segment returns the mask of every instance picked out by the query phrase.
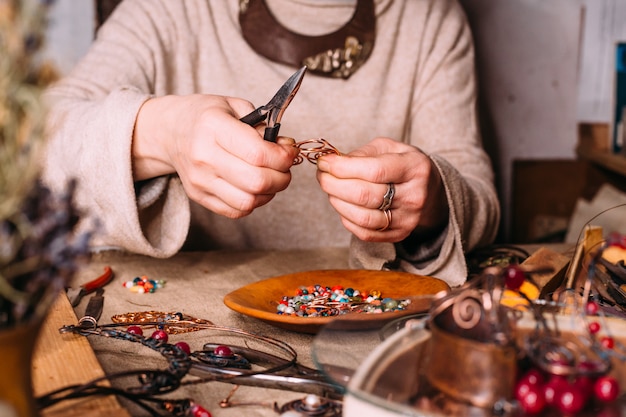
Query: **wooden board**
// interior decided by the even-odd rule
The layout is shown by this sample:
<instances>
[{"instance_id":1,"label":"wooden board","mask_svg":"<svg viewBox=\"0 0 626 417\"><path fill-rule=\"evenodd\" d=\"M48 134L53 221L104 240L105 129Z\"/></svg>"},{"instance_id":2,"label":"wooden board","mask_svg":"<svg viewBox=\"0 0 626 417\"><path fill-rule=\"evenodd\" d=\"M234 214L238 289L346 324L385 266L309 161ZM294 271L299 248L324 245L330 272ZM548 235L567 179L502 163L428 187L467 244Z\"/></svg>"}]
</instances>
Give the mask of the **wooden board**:
<instances>
[{"instance_id":1,"label":"wooden board","mask_svg":"<svg viewBox=\"0 0 626 417\"><path fill-rule=\"evenodd\" d=\"M85 337L72 334L59 334L59 329L64 325L77 323L77 319L67 297L63 293L51 309L41 331L32 364L33 389L35 396L43 395L57 389L74 384L82 384L105 375L88 341ZM41 415L45 417L71 417L75 416L94 417L105 416L130 417L129 413L123 409L115 397L96 397L79 400L65 401L44 410Z\"/></svg>"}]
</instances>

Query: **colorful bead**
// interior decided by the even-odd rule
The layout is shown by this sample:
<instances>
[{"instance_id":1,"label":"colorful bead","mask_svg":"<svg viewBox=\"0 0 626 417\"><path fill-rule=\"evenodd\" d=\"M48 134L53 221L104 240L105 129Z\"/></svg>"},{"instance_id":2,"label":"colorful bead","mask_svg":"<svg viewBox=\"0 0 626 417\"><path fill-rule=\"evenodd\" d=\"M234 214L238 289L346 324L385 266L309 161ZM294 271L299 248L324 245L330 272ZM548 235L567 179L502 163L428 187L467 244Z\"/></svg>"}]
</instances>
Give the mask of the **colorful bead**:
<instances>
[{"instance_id":1,"label":"colorful bead","mask_svg":"<svg viewBox=\"0 0 626 417\"><path fill-rule=\"evenodd\" d=\"M133 292L138 293L152 293L161 288L165 287L165 280L156 280L150 279L145 275L139 277L135 277L133 280L124 282L123 286Z\"/></svg>"},{"instance_id":2,"label":"colorful bead","mask_svg":"<svg viewBox=\"0 0 626 417\"><path fill-rule=\"evenodd\" d=\"M312 286L302 286L295 291L293 297L283 296L277 304L277 314L289 315L303 317L323 317L334 316L351 312L371 313L376 314L389 311L405 310L411 300L396 300L388 297L383 300L381 292L377 290L365 291L349 287L344 289L342 285L324 286L317 284Z\"/></svg>"}]
</instances>

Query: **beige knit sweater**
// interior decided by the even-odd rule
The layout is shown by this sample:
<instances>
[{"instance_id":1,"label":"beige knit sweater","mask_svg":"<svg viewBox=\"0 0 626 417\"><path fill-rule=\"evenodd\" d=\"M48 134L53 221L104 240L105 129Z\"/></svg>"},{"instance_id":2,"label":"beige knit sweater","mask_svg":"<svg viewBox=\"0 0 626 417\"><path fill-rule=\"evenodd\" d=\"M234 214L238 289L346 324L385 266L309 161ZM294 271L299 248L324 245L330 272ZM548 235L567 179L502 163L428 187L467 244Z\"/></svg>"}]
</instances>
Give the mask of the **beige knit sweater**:
<instances>
[{"instance_id":1,"label":"beige knit sweater","mask_svg":"<svg viewBox=\"0 0 626 417\"><path fill-rule=\"evenodd\" d=\"M131 141L135 119L142 102L154 95L204 93L241 97L263 105L296 69L269 61L255 53L242 38L238 22L238 0L125 0L100 31L90 51L69 76L51 88L50 140L46 162L45 179L54 187L62 187L69 177L79 178L80 190L78 202L90 216L82 224L89 228L97 218L102 226L94 241L94 249L117 248L156 257L168 257L182 249L249 248L280 249L351 245L351 267L377 269L398 256L394 243L361 243L346 231L315 180L315 167L307 163L292 168L293 181L288 189L244 219L232 220L218 216L189 201L177 176L162 177L136 186L131 173ZM300 140L323 137L346 153L381 135L413 144L431 156L444 180L450 208L449 223L445 234L402 255L401 269L442 278L456 286L466 279L465 251L492 241L500 218L490 163L480 144L475 105L476 92L471 34L460 6L454 0L377 0L377 38L371 58L349 80L331 79L308 74L282 120L281 134ZM354 0L266 0L278 19L287 27L309 35L331 32L348 20L354 10Z\"/></svg>"}]
</instances>

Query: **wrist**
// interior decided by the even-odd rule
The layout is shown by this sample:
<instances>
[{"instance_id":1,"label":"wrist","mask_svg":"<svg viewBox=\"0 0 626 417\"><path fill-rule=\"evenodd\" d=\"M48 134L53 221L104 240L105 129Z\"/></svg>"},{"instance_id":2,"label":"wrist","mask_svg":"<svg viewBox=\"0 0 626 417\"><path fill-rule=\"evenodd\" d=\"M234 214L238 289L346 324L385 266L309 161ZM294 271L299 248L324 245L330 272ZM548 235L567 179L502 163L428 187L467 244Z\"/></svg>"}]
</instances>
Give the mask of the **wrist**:
<instances>
[{"instance_id":1,"label":"wrist","mask_svg":"<svg viewBox=\"0 0 626 417\"><path fill-rule=\"evenodd\" d=\"M131 155L134 181L140 181L174 173L175 169L170 161L167 151L168 138L172 137L168 129L168 121L172 116L172 107L175 96L165 96L161 97L148 99L141 107L136 117L132 140Z\"/></svg>"}]
</instances>

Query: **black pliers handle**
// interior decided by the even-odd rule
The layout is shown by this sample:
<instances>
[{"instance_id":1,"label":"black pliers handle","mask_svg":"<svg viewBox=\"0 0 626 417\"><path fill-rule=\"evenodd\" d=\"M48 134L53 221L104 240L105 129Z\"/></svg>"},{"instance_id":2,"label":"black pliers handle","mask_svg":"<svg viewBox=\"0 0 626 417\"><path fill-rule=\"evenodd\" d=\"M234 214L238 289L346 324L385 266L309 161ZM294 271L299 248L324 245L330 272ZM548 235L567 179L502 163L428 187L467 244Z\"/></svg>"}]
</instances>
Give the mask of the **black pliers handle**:
<instances>
[{"instance_id":1,"label":"black pliers handle","mask_svg":"<svg viewBox=\"0 0 626 417\"><path fill-rule=\"evenodd\" d=\"M280 122L283 114L300 87L303 78L306 71L306 65L295 73L285 82L274 96L266 105L259 107L239 120L251 126L255 126L263 121L267 120L267 126L264 133L264 140L276 142L280 127Z\"/></svg>"}]
</instances>

